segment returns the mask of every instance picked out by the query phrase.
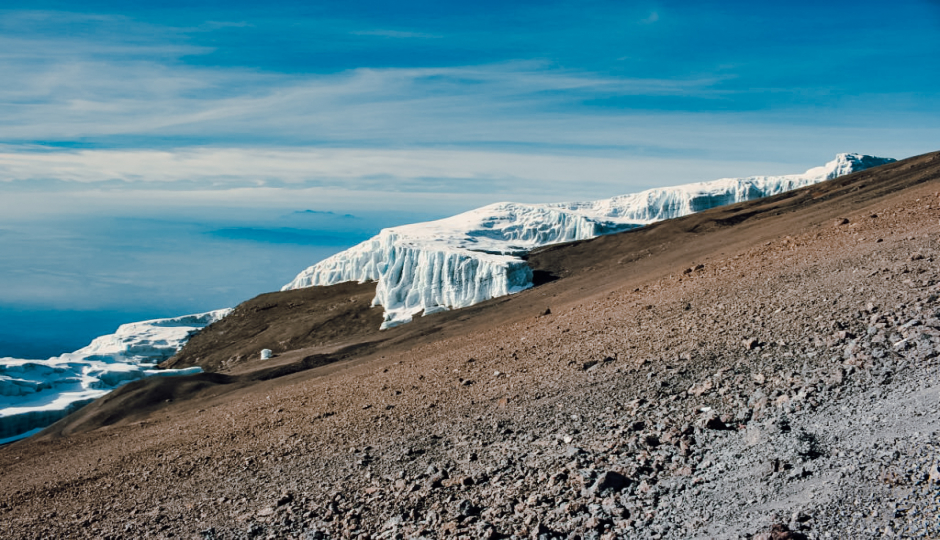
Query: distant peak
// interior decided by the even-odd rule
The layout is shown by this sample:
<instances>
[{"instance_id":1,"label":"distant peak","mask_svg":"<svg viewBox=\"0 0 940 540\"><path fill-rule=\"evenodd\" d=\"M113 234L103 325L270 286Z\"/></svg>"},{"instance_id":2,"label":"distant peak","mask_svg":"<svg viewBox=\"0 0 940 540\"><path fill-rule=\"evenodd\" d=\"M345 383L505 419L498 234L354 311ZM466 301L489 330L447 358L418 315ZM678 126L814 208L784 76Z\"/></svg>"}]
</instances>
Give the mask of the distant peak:
<instances>
[{"instance_id":1,"label":"distant peak","mask_svg":"<svg viewBox=\"0 0 940 540\"><path fill-rule=\"evenodd\" d=\"M291 212L290 216L325 216L329 217L350 218L355 218L356 216L349 214L338 214L332 211L321 211L308 209Z\"/></svg>"},{"instance_id":2,"label":"distant peak","mask_svg":"<svg viewBox=\"0 0 940 540\"><path fill-rule=\"evenodd\" d=\"M823 168L826 169L826 179L831 179L835 178L870 168L879 166L895 162L897 159L880 157L856 153L841 153L836 155L835 159L826 164Z\"/></svg>"}]
</instances>

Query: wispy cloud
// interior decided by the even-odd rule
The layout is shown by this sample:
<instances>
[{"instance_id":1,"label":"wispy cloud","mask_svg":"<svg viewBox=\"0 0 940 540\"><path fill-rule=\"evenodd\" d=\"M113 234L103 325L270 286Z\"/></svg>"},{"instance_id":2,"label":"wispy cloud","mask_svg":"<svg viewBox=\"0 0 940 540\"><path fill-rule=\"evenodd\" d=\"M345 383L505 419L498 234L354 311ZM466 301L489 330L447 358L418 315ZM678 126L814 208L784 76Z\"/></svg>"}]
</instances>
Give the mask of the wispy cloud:
<instances>
[{"instance_id":1,"label":"wispy cloud","mask_svg":"<svg viewBox=\"0 0 940 540\"><path fill-rule=\"evenodd\" d=\"M135 208L224 207L232 206L292 210L311 206L348 211L392 209L454 213L500 200L535 202L593 199L638 191L655 186L714 179L722 176L798 172L822 162L793 166L755 160L735 162L629 156L593 156L495 151L426 149L190 148L167 150L56 150L0 147L0 213L6 217L39 213L110 212Z\"/></svg>"},{"instance_id":2,"label":"wispy cloud","mask_svg":"<svg viewBox=\"0 0 940 540\"><path fill-rule=\"evenodd\" d=\"M534 124L556 112L567 114L583 100L617 96L719 96L715 78L679 80L627 79L561 70L532 62L468 67L376 69L360 68L334 74L298 76L259 73L245 70L169 66L145 61L105 62L67 59L46 64L0 59L7 77L0 81L0 114L6 119L0 127L0 140L23 141L102 138L131 135L138 137L200 137L206 140L255 140L329 143L374 140L404 142L491 140L525 141L525 137L503 129L507 121ZM491 120L498 129L482 133Z\"/></svg>"},{"instance_id":3,"label":"wispy cloud","mask_svg":"<svg viewBox=\"0 0 940 540\"><path fill-rule=\"evenodd\" d=\"M6 184L51 179L66 183L86 184L99 189L152 189L161 184L176 184L176 189L228 189L265 186L282 188L333 187L364 191L377 188L383 191L478 191L482 188L493 188L497 191L524 191L536 181L542 190L552 183L564 184L575 178L597 183L619 183L643 170L630 160L605 157L514 153L493 151L417 149L408 150L344 149L183 148L163 151L135 150L28 151L24 148L7 148L0 150L0 187Z\"/></svg>"},{"instance_id":4,"label":"wispy cloud","mask_svg":"<svg viewBox=\"0 0 940 540\"><path fill-rule=\"evenodd\" d=\"M351 31L352 35L385 37L387 38L406 39L416 38L419 39L439 39L443 38L443 35L418 32L382 29L384 30L369 30Z\"/></svg>"},{"instance_id":5,"label":"wispy cloud","mask_svg":"<svg viewBox=\"0 0 940 540\"><path fill-rule=\"evenodd\" d=\"M812 88L743 87L732 71L714 70L669 77L629 76L621 72L562 67L547 60L520 60L425 67L357 67L327 71L282 72L189 61L214 51L189 38L191 32L240 31L250 27L240 22L208 22L183 27L149 24L125 17L43 12L0 12L0 144L0 184L7 194L32 189L120 192L130 190L180 190L197 199L201 192L262 193L271 200L289 200L282 192L301 189L377 198L372 193L476 193L488 197L549 200L608 196L646 187L733 175L793 172L821 163L839 151L861 151L901 157L929 149L940 133L932 117L913 105L907 111L891 110L876 93L841 100L842 110L816 108ZM809 107L744 103L752 96L798 94ZM400 30L353 30L354 35L394 38L432 38L438 34ZM69 145L93 148L86 150L50 150ZM652 10L646 22L655 22L660 12ZM56 31L63 25L77 30L67 33ZM631 14L635 27L643 12Z\"/></svg>"},{"instance_id":6,"label":"wispy cloud","mask_svg":"<svg viewBox=\"0 0 940 540\"><path fill-rule=\"evenodd\" d=\"M45 12L0 12L0 43L0 142L15 143L81 141L111 146L172 146L209 143L347 145L354 144L388 145L492 143L540 144L551 138L553 144L575 144L579 136L590 137L592 117L598 112L584 105L591 100L635 97L720 99L728 93L720 88L723 78L711 76L680 78L627 77L576 69L563 69L545 61L513 61L474 65L427 67L350 68L327 73L287 73L192 63L183 60L208 55L214 49L193 44L187 33L247 26L241 22L207 22L192 28L157 26L124 17ZM352 31L355 35L394 38L438 38L438 34L401 30L379 29ZM563 116L567 125L559 137L549 137L546 128ZM56 32L62 27L81 29L75 32Z\"/></svg>"},{"instance_id":7,"label":"wispy cloud","mask_svg":"<svg viewBox=\"0 0 940 540\"><path fill-rule=\"evenodd\" d=\"M253 25L244 21L208 21L199 26L199 29L211 31L222 29L237 28L248 28Z\"/></svg>"}]
</instances>

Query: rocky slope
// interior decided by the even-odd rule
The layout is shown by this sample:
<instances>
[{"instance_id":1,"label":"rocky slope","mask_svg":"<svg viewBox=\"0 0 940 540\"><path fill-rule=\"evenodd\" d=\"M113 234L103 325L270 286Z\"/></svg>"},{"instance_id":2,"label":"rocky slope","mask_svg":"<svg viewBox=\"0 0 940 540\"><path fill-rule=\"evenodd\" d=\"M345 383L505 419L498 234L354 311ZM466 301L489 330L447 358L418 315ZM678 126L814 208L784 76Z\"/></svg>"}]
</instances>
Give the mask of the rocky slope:
<instances>
[{"instance_id":1,"label":"rocky slope","mask_svg":"<svg viewBox=\"0 0 940 540\"><path fill-rule=\"evenodd\" d=\"M69 537L320 538L835 538L930 537L940 535L940 268L940 154L930 154L770 199L698 214L620 235L546 249L529 257L531 266L556 278L516 296L425 318L386 333L361 353L325 366L220 386L229 389L150 400L146 416L84 423L66 418L51 433L0 450L0 537L21 538ZM322 340L274 358L284 367L312 356ZM262 367L245 359L226 369L243 373ZM141 387L115 392L114 400L149 394Z\"/></svg>"}]
</instances>

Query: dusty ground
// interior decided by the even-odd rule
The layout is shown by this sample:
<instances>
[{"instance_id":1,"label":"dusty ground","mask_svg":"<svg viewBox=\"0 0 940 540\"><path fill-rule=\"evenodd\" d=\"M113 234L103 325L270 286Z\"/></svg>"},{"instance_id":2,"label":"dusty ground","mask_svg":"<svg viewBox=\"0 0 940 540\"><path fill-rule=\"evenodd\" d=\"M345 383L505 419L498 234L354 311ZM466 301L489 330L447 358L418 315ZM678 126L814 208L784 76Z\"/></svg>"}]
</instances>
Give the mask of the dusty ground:
<instances>
[{"instance_id":1,"label":"dusty ground","mask_svg":"<svg viewBox=\"0 0 940 540\"><path fill-rule=\"evenodd\" d=\"M162 386L152 381L114 393L54 426L44 436L0 449L0 538L93 537L300 538L823 538L940 537L940 157L936 153L791 194L692 216L630 233L542 251L531 256L532 267L559 278L520 295L417 321L388 333L373 333L364 326L347 343L333 331L329 340L298 324L297 350L280 349L274 363L258 364L248 354L256 344L213 357L224 372ZM246 319L203 336L223 348L222 329L238 344L253 329L248 308L296 301L275 296L245 307ZM352 289L346 315L358 313L369 290ZM284 314L257 326L287 325L290 308Z\"/></svg>"}]
</instances>

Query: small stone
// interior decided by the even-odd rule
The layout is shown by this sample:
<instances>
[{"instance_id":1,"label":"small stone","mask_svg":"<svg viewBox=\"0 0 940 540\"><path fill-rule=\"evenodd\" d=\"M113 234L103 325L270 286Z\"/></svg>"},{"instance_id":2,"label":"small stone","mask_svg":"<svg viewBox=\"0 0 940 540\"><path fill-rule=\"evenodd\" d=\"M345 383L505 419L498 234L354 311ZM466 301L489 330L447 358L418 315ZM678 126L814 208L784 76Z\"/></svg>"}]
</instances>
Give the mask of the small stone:
<instances>
[{"instance_id":1,"label":"small stone","mask_svg":"<svg viewBox=\"0 0 940 540\"><path fill-rule=\"evenodd\" d=\"M694 384L688 389L688 393L697 397L702 395L708 392L713 389L714 385L711 379L709 379L702 382Z\"/></svg>"},{"instance_id":2,"label":"small stone","mask_svg":"<svg viewBox=\"0 0 940 540\"><path fill-rule=\"evenodd\" d=\"M275 513L275 508L273 507L267 507L263 508L257 512L257 516L262 517L263 517L269 516Z\"/></svg>"},{"instance_id":3,"label":"small stone","mask_svg":"<svg viewBox=\"0 0 940 540\"><path fill-rule=\"evenodd\" d=\"M849 220L846 218L835 219L835 226L841 226L849 224Z\"/></svg>"},{"instance_id":4,"label":"small stone","mask_svg":"<svg viewBox=\"0 0 940 540\"><path fill-rule=\"evenodd\" d=\"M929 469L928 479L932 483L940 484L940 464L933 464Z\"/></svg>"},{"instance_id":5,"label":"small stone","mask_svg":"<svg viewBox=\"0 0 940 540\"><path fill-rule=\"evenodd\" d=\"M552 535L553 531L540 522L535 524L532 528L531 534L531 538L538 540L540 540L543 536L547 538Z\"/></svg>"},{"instance_id":6,"label":"small stone","mask_svg":"<svg viewBox=\"0 0 940 540\"><path fill-rule=\"evenodd\" d=\"M778 458L774 458L765 464L763 468L763 474L766 476L770 476L774 474L783 470L783 466L781 460Z\"/></svg>"},{"instance_id":7,"label":"small stone","mask_svg":"<svg viewBox=\"0 0 940 540\"><path fill-rule=\"evenodd\" d=\"M706 429L715 430L724 430L729 429L716 412L710 411L700 422L701 426Z\"/></svg>"},{"instance_id":8,"label":"small stone","mask_svg":"<svg viewBox=\"0 0 940 540\"><path fill-rule=\"evenodd\" d=\"M568 474L562 471L554 474L549 478L549 486L553 486L565 483L568 479Z\"/></svg>"},{"instance_id":9,"label":"small stone","mask_svg":"<svg viewBox=\"0 0 940 540\"><path fill-rule=\"evenodd\" d=\"M584 450L578 447L573 446L569 446L565 452L565 456L569 458L575 457L584 454L585 452Z\"/></svg>"},{"instance_id":10,"label":"small stone","mask_svg":"<svg viewBox=\"0 0 940 540\"><path fill-rule=\"evenodd\" d=\"M755 338L747 338L742 341L743 346L748 350L752 350L756 349L759 345L759 341Z\"/></svg>"},{"instance_id":11,"label":"small stone","mask_svg":"<svg viewBox=\"0 0 940 540\"><path fill-rule=\"evenodd\" d=\"M443 487L444 480L448 479L448 475L446 471L441 471L429 477L427 484L429 488L434 489L438 488Z\"/></svg>"},{"instance_id":12,"label":"small stone","mask_svg":"<svg viewBox=\"0 0 940 540\"><path fill-rule=\"evenodd\" d=\"M613 522L608 518L595 515L590 518L584 523L584 527L590 530L601 531L607 526L608 526Z\"/></svg>"},{"instance_id":13,"label":"small stone","mask_svg":"<svg viewBox=\"0 0 940 540\"><path fill-rule=\"evenodd\" d=\"M496 530L493 525L485 521L477 523L477 538L480 540L494 540L499 537Z\"/></svg>"},{"instance_id":14,"label":"small stone","mask_svg":"<svg viewBox=\"0 0 940 540\"><path fill-rule=\"evenodd\" d=\"M468 517L478 515L480 512L480 508L475 505L470 501L466 499L462 499L457 505L457 513L463 517Z\"/></svg>"},{"instance_id":15,"label":"small stone","mask_svg":"<svg viewBox=\"0 0 940 540\"><path fill-rule=\"evenodd\" d=\"M764 538L768 540L806 540L807 536L801 533L790 530L787 525L779 524L774 524L769 533L764 533L761 535L756 535L752 538Z\"/></svg>"},{"instance_id":16,"label":"small stone","mask_svg":"<svg viewBox=\"0 0 940 540\"><path fill-rule=\"evenodd\" d=\"M591 490L595 494L599 494L607 490L619 491L628 486L630 482L628 478L621 474L613 471L607 471L600 475Z\"/></svg>"}]
</instances>

